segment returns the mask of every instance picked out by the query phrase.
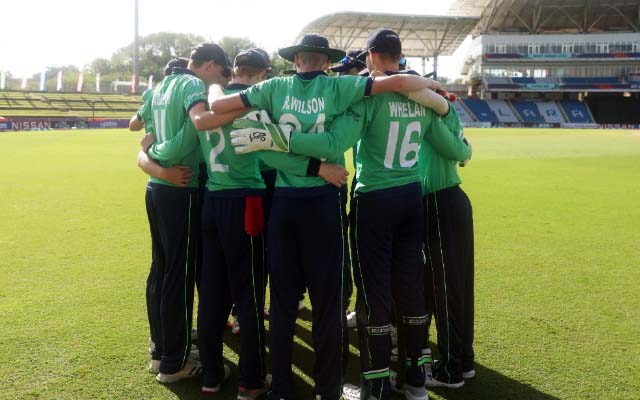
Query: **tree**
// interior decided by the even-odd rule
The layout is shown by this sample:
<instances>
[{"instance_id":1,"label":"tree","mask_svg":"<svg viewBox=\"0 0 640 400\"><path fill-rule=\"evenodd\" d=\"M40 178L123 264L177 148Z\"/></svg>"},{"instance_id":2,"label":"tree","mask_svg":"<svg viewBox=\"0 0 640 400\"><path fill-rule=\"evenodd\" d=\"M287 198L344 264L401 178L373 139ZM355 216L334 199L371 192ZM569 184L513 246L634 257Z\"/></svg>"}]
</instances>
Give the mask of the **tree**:
<instances>
[{"instance_id":1,"label":"tree","mask_svg":"<svg viewBox=\"0 0 640 400\"><path fill-rule=\"evenodd\" d=\"M141 77L152 75L158 79L163 76L163 69L167 62L177 56L188 57L192 48L196 45L205 41L203 37L191 34L160 32L141 37L139 41L140 45L139 54L140 58L139 63L140 66L139 73ZM112 56L110 61L111 65L111 73L115 74L130 75L133 71L133 43L117 50Z\"/></svg>"},{"instance_id":2,"label":"tree","mask_svg":"<svg viewBox=\"0 0 640 400\"><path fill-rule=\"evenodd\" d=\"M243 38L224 36L218 43L221 48L227 53L232 63L236 56L240 51L249 49L257 47L254 42L247 38Z\"/></svg>"},{"instance_id":3,"label":"tree","mask_svg":"<svg viewBox=\"0 0 640 400\"><path fill-rule=\"evenodd\" d=\"M105 75L110 74L112 68L111 63L108 59L104 58L97 58L84 68L93 73L99 73Z\"/></svg>"},{"instance_id":4,"label":"tree","mask_svg":"<svg viewBox=\"0 0 640 400\"><path fill-rule=\"evenodd\" d=\"M278 76L283 74L283 71L288 70L294 69L294 64L282 58L275 52L273 52L271 58L272 69L271 76Z\"/></svg>"}]
</instances>

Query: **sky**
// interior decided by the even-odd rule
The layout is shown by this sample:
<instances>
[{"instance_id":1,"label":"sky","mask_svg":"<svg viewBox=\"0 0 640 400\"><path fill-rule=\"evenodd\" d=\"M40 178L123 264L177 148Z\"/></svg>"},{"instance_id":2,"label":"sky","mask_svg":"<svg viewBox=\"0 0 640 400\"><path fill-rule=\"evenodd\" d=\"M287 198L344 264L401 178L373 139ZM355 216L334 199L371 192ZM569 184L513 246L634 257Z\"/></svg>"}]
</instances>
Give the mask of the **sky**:
<instances>
[{"instance_id":1,"label":"sky","mask_svg":"<svg viewBox=\"0 0 640 400\"><path fill-rule=\"evenodd\" d=\"M43 70L46 66L71 64L82 67L98 57L109 58L114 51L133 42L134 0L111 0L107 2L84 0L4 0L2 6L2 21L0 25L0 70L7 70L17 77L28 77ZM209 40L216 41L225 36L246 37L270 52L291 44L303 27L319 17L329 14L344 11L433 15L445 14L453 0L411 0L403 2L376 2L360 3L335 0L322 0L314 2L290 1L264 1L247 0L223 2L212 0L139 0L139 36L160 32L174 32L198 34ZM440 75L449 75L443 71L457 70L461 57L460 53L455 57L441 57L438 65ZM421 66L417 61L408 60L411 67L419 70Z\"/></svg>"}]
</instances>

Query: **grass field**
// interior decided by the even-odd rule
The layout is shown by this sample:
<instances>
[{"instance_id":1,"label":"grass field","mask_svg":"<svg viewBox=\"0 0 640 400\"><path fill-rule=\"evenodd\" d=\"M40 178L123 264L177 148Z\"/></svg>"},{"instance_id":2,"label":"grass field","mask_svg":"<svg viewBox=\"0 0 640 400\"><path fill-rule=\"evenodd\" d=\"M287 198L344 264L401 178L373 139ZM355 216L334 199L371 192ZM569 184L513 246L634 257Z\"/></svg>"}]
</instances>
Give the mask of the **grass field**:
<instances>
[{"instance_id":1,"label":"grass field","mask_svg":"<svg viewBox=\"0 0 640 400\"><path fill-rule=\"evenodd\" d=\"M627 131L501 130L466 130L474 146L474 160L462 171L463 187L473 202L476 238L476 331L477 377L459 390L435 390L430 396L435 399L640 399L640 133ZM195 399L200 397L198 381L162 386L146 371L148 338L144 294L150 256L150 242L144 206L144 176L135 166L138 136L122 130L0 133L0 367L0 399ZM310 311L300 313L294 359L300 397L310 399L311 362ZM352 335L350 382L357 383L356 335ZM236 362L237 338L229 335L225 352L231 362ZM218 399L235 399L235 368L230 382Z\"/></svg>"}]
</instances>

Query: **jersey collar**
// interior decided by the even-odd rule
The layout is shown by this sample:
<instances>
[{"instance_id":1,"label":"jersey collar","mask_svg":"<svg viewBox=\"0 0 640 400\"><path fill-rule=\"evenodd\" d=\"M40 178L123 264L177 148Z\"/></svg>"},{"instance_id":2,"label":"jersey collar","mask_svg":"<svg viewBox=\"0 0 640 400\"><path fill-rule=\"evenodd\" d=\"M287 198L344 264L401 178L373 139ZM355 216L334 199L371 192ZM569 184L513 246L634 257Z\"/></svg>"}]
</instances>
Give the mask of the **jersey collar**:
<instances>
[{"instance_id":1,"label":"jersey collar","mask_svg":"<svg viewBox=\"0 0 640 400\"><path fill-rule=\"evenodd\" d=\"M244 84L236 83L232 83L225 86L226 91L227 90L243 90L248 88L249 86Z\"/></svg>"},{"instance_id":2,"label":"jersey collar","mask_svg":"<svg viewBox=\"0 0 640 400\"><path fill-rule=\"evenodd\" d=\"M311 80L318 76L322 75L327 76L327 74L323 71L313 71L309 72L295 73L300 78L304 80Z\"/></svg>"},{"instance_id":3,"label":"jersey collar","mask_svg":"<svg viewBox=\"0 0 640 400\"><path fill-rule=\"evenodd\" d=\"M188 68L175 67L173 68L172 69L172 75L185 74L196 76L196 74Z\"/></svg>"}]
</instances>

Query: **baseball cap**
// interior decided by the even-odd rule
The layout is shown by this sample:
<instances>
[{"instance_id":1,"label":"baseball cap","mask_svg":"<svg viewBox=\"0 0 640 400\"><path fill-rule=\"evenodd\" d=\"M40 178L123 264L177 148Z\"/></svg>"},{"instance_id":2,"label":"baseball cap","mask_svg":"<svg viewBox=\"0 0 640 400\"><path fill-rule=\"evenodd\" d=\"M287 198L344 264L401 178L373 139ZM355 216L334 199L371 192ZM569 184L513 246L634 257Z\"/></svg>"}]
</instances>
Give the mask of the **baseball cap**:
<instances>
[{"instance_id":1,"label":"baseball cap","mask_svg":"<svg viewBox=\"0 0 640 400\"><path fill-rule=\"evenodd\" d=\"M271 70L272 68L268 58L264 55L267 53L260 49L253 48L248 50L241 51L235 58L234 63L234 67L251 67L263 70Z\"/></svg>"},{"instance_id":2,"label":"baseball cap","mask_svg":"<svg viewBox=\"0 0 640 400\"><path fill-rule=\"evenodd\" d=\"M225 71L230 74L231 70L231 63L228 56L224 50L218 45L210 42L205 42L207 43L202 43L193 48L190 55L190 59L196 62L201 62L212 61L223 66Z\"/></svg>"},{"instance_id":3,"label":"baseball cap","mask_svg":"<svg viewBox=\"0 0 640 400\"><path fill-rule=\"evenodd\" d=\"M399 36L393 31L387 28L381 28L372 32L369 36L366 43L364 51L368 51L372 50L377 53L401 54L402 48Z\"/></svg>"},{"instance_id":4,"label":"baseball cap","mask_svg":"<svg viewBox=\"0 0 640 400\"><path fill-rule=\"evenodd\" d=\"M340 63L330 67L331 70L335 72L344 72L349 70L352 68L357 68L360 70L366 68L365 60L366 56L366 52L363 52L359 49L349 51L345 57L340 61Z\"/></svg>"},{"instance_id":5,"label":"baseball cap","mask_svg":"<svg viewBox=\"0 0 640 400\"><path fill-rule=\"evenodd\" d=\"M329 42L327 38L319 34L313 33L305 34L297 45L279 49L278 54L285 59L292 62L295 62L295 55L300 52L314 52L326 54L331 62L336 62L343 58L346 54L344 51L329 47Z\"/></svg>"},{"instance_id":6,"label":"baseball cap","mask_svg":"<svg viewBox=\"0 0 640 400\"><path fill-rule=\"evenodd\" d=\"M165 76L170 75L172 71L173 68L187 68L188 66L188 59L184 57L178 57L171 59L165 66L163 71Z\"/></svg>"}]
</instances>

